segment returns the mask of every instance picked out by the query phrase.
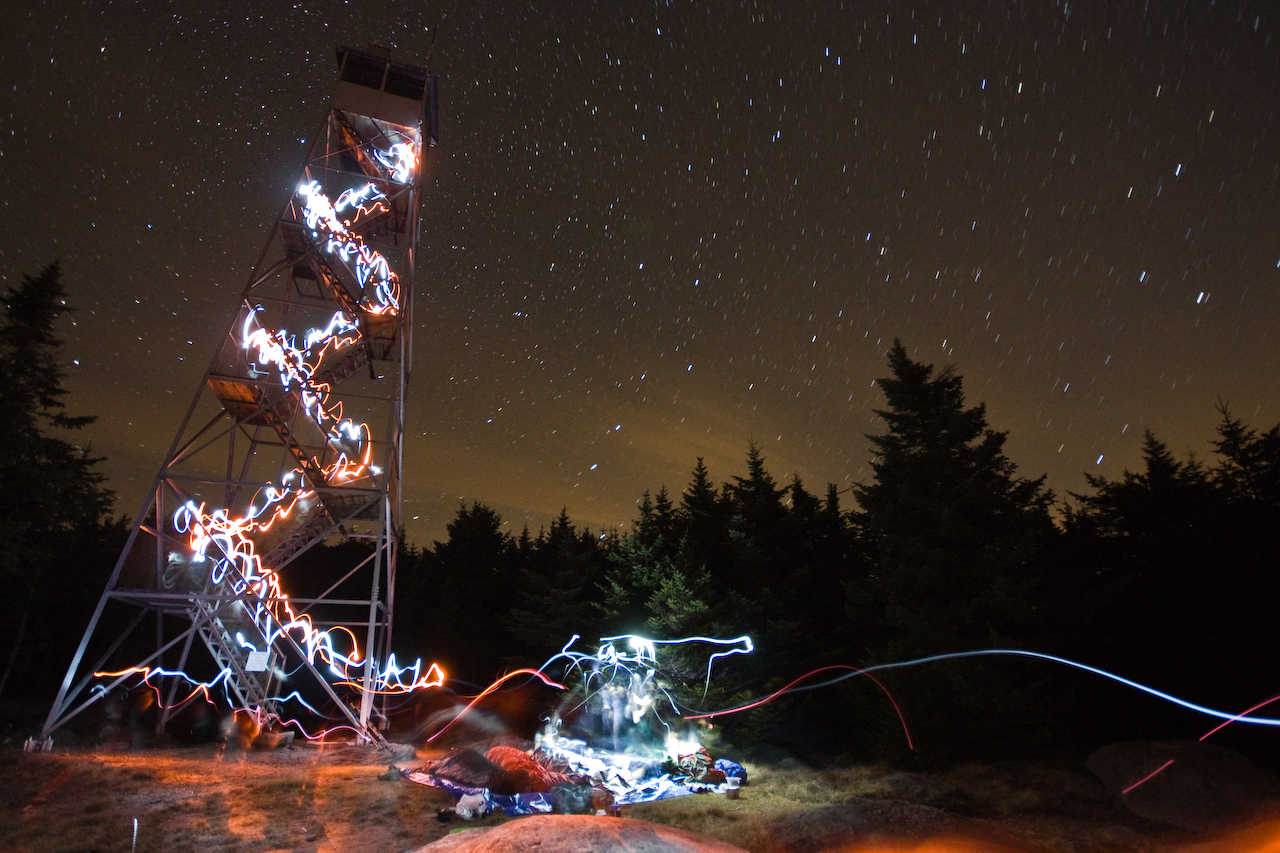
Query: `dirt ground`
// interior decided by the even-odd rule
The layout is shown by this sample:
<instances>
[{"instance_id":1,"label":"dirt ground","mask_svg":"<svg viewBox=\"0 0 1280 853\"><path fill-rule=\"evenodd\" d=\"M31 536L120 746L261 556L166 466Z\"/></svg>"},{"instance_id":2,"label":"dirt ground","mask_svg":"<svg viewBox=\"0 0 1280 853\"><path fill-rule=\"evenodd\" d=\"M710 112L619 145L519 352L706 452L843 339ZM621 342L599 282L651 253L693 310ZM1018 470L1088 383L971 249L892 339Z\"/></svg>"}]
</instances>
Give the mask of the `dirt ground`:
<instances>
[{"instance_id":1,"label":"dirt ground","mask_svg":"<svg viewBox=\"0 0 1280 853\"><path fill-rule=\"evenodd\" d=\"M440 791L416 784L378 781L389 756L367 747L337 745L265 751L224 749L214 746L41 754L9 750L0 756L0 849L36 851L272 851L404 851L439 839L457 825L438 822L435 814L453 801Z\"/></svg>"},{"instance_id":2,"label":"dirt ground","mask_svg":"<svg viewBox=\"0 0 1280 853\"><path fill-rule=\"evenodd\" d=\"M460 830L505 820L494 816L474 823L440 822L436 814L454 801L443 792L406 781L380 781L391 756L372 748L349 745L307 746L269 751L228 749L212 746L27 753L12 748L0 751L0 852L87 851L342 851L346 853L403 853ZM1280 850L1280 825L1245 828L1226 840L1196 837L1139 821L1075 777L1068 779L1055 769L1031 766L960 768L941 781L964 802L965 826L983 828L988 841L878 841L871 847L843 847L845 852L964 851L974 853L1062 851L1181 853L1256 853ZM871 798L902 795L888 789L895 775L885 768L859 767L825 771L785 763L778 766L748 766L753 780L736 802L710 793L627 808L626 816L674 826L712 836L757 853L796 853L824 848L780 831L812 811ZM415 757L406 751L396 763L408 768L430 756L420 750Z\"/></svg>"}]
</instances>

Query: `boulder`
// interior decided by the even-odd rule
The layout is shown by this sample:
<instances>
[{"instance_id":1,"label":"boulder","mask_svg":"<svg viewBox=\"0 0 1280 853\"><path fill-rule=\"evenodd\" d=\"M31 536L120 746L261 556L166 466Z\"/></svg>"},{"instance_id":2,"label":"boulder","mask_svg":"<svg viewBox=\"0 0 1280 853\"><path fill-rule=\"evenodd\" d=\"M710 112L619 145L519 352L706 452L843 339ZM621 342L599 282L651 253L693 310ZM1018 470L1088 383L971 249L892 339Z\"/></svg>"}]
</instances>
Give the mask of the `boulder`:
<instances>
[{"instance_id":1,"label":"boulder","mask_svg":"<svg viewBox=\"0 0 1280 853\"><path fill-rule=\"evenodd\" d=\"M1020 814L1052 815L1093 821L1118 819L1124 822L1132 815L1099 780L1081 765L1078 771L1066 767L1038 762L1009 761L994 763L972 763L963 765L948 772L946 779L961 790L953 801L929 801L907 796L895 797L947 808L967 814L981 814L989 816Z\"/></svg>"},{"instance_id":2,"label":"boulder","mask_svg":"<svg viewBox=\"0 0 1280 853\"><path fill-rule=\"evenodd\" d=\"M742 849L706 836L639 820L579 815L537 815L509 821L493 827L481 827L460 831L418 849L415 853L523 853L532 849L542 853L600 853L605 850L620 853L745 853Z\"/></svg>"},{"instance_id":3,"label":"boulder","mask_svg":"<svg viewBox=\"0 0 1280 853\"><path fill-rule=\"evenodd\" d=\"M1229 748L1193 741L1135 741L1103 747L1087 759L1086 765L1135 815L1182 829L1205 832L1220 832L1245 822L1280 813L1280 779Z\"/></svg>"}]
</instances>

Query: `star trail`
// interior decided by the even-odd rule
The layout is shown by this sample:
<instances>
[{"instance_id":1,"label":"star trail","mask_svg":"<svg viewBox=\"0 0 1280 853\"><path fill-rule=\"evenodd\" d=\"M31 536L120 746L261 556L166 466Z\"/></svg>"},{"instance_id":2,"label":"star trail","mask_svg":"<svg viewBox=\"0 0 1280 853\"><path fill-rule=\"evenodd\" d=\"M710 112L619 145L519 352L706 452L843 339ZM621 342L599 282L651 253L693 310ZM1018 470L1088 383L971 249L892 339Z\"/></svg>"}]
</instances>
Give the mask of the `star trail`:
<instances>
[{"instance_id":1,"label":"star trail","mask_svg":"<svg viewBox=\"0 0 1280 853\"><path fill-rule=\"evenodd\" d=\"M1025 476L1045 474L1059 496L1085 489L1085 472L1114 478L1140 464L1142 430L1149 427L1177 453L1208 455L1220 398L1244 421L1265 429L1280 419L1280 146L1276 134L1280 55L1273 9L1261 2L1115 3L1022 2L574 3L419 3L371 8L336 2L299 3L245 15L230 5L38 3L9 16L0 44L7 79L0 102L0 274L8 285L58 259L76 313L63 326L71 412L100 415L86 432L125 514L135 512L195 390L325 111L335 72L334 45L376 43L441 75L441 142L427 159L404 482L408 534L422 545L441 536L460 501L481 501L534 532L562 509L597 532L629 524L643 490L682 490L699 455L717 482L741 473L752 440L780 481L796 472L812 490L866 480L887 347L899 337L915 360L955 366Z\"/></svg>"}]
</instances>

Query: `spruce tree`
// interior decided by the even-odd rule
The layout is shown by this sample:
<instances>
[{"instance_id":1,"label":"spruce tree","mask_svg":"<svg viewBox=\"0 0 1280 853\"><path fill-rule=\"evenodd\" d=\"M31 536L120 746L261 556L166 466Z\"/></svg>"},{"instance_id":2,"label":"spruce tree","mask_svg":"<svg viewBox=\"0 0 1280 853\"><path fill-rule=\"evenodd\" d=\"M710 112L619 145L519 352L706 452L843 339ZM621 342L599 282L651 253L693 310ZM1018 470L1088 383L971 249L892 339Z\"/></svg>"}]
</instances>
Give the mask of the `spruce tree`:
<instances>
[{"instance_id":1,"label":"spruce tree","mask_svg":"<svg viewBox=\"0 0 1280 853\"><path fill-rule=\"evenodd\" d=\"M1221 460L1213 473L1214 481L1232 503L1271 511L1280 510L1280 424L1260 434L1232 415L1225 403L1219 403L1218 410L1222 418L1218 428L1219 438L1212 443Z\"/></svg>"},{"instance_id":2,"label":"spruce tree","mask_svg":"<svg viewBox=\"0 0 1280 853\"><path fill-rule=\"evenodd\" d=\"M891 662L933 654L1026 643L1037 621L1035 556L1055 530L1049 512L1053 499L1042 478L1023 479L1003 451L1007 434L989 428L984 405L966 406L961 377L950 366L935 373L933 366L913 361L897 340L888 354L891 376L877 380L889 406L876 411L888 427L883 434L871 435L875 481L854 489L861 510L854 516L869 553L869 572L850 581L850 621L858 625L869 662ZM1038 703L1007 664L984 661L962 661L888 673L886 680L897 692L928 756L982 755L1027 746L1016 725L1023 723L1027 738L1036 737Z\"/></svg>"},{"instance_id":3,"label":"spruce tree","mask_svg":"<svg viewBox=\"0 0 1280 853\"><path fill-rule=\"evenodd\" d=\"M113 497L89 452L67 440L70 432L91 424L95 417L68 415L65 404L64 372L59 362L62 344L54 328L59 317L68 312L58 264L48 265L36 277L24 276L20 285L3 293L3 317L0 321L0 430L6 439L0 446L0 575L8 590L0 616L10 628L0 648L0 691L4 688L24 646L37 604L98 587L98 580L84 577L85 555L95 547L110 511ZM38 668L45 661L26 658L26 669ZM55 652L42 643L45 654Z\"/></svg>"},{"instance_id":4,"label":"spruce tree","mask_svg":"<svg viewBox=\"0 0 1280 853\"><path fill-rule=\"evenodd\" d=\"M1280 666L1272 631L1274 603L1280 591L1275 555L1280 547L1280 505L1276 504L1280 426L1260 434L1230 415L1224 406L1214 446L1219 458L1204 465L1191 454L1181 461L1149 430L1143 434L1143 466L1114 480L1089 476L1092 494L1073 495L1076 505L1067 515L1067 533L1077 564L1089 567L1074 592L1071 625L1084 659L1185 697L1208 697L1225 707L1246 707L1269 689L1264 675ZM1177 736L1184 722L1177 710L1169 707L1150 714L1140 697L1122 696L1088 722L1109 739L1139 736Z\"/></svg>"},{"instance_id":5,"label":"spruce tree","mask_svg":"<svg viewBox=\"0 0 1280 853\"><path fill-rule=\"evenodd\" d=\"M455 518L446 525L447 538L419 555L415 563L402 553L397 593L398 626L407 622L412 626L396 633L401 637L411 636L421 644L412 653L437 658L452 676L482 686L496 676L503 660L511 651L498 625L515 603L515 591L520 579L518 547L515 538L503 531L503 517L486 504L477 501L459 506Z\"/></svg>"},{"instance_id":6,"label":"spruce tree","mask_svg":"<svg viewBox=\"0 0 1280 853\"><path fill-rule=\"evenodd\" d=\"M531 658L544 659L559 649L576 634L593 640L601 635L602 619L597 603L601 587L609 566L609 553L617 546L613 537L596 537L589 529L577 530L563 507L549 531L542 532L535 542L527 564L522 565L514 594L514 605L503 621L512 643L509 663L525 666Z\"/></svg>"},{"instance_id":7,"label":"spruce tree","mask_svg":"<svg viewBox=\"0 0 1280 853\"><path fill-rule=\"evenodd\" d=\"M950 366L935 374L933 366L912 361L897 340L888 355L892 376L878 380L889 407L876 411L888 428L884 434L868 436L873 445L875 482L854 489L861 511L856 517L878 563L871 585L880 587L886 626L908 652L956 651L960 645L984 644L1001 636L1020 618L1023 602L1017 594L1029 579L1019 573L1054 528L1049 513L1054 498L1042 478L1022 479L1003 451L1008 434L989 429L984 404L966 408L961 378Z\"/></svg>"}]
</instances>

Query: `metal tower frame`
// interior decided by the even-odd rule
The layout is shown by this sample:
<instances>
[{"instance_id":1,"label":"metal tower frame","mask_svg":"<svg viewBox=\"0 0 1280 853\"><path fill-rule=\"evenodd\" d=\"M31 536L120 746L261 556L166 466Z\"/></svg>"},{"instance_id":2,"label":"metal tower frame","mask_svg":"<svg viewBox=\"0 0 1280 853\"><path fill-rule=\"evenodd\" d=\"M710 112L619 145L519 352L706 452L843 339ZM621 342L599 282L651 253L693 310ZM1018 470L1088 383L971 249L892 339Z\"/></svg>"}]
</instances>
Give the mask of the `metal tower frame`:
<instances>
[{"instance_id":1,"label":"metal tower frame","mask_svg":"<svg viewBox=\"0 0 1280 853\"><path fill-rule=\"evenodd\" d=\"M158 728L164 729L179 691L189 694L198 685L224 694L235 710L250 709L262 720L282 717L285 698L301 687L320 691L363 741L386 744L372 718L375 692L388 678L376 662L389 658L397 556L401 530L401 472L423 154L436 141L436 84L427 68L392 61L385 49L337 48L339 71L328 116L305 162L298 188L284 207L133 527L70 665L41 733L44 739L121 683L144 676L167 695ZM321 594L295 599L284 593L297 578L296 558L335 534L370 541L373 551ZM100 672L150 616L155 626L154 646L138 663L105 677ZM123 631L104 645L92 666L82 666L108 609L136 608ZM333 680L358 689L359 705L352 708L334 688ZM204 647L214 664L191 657L196 645ZM203 668L210 678L187 676L188 666ZM149 647L137 639L128 648Z\"/></svg>"}]
</instances>

